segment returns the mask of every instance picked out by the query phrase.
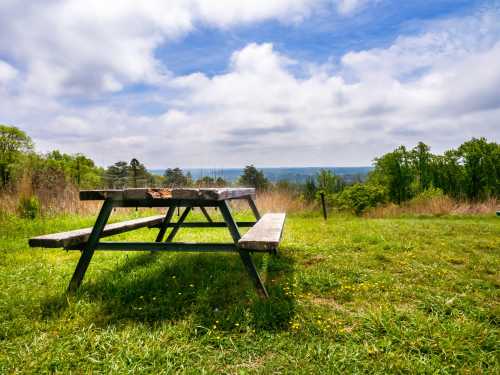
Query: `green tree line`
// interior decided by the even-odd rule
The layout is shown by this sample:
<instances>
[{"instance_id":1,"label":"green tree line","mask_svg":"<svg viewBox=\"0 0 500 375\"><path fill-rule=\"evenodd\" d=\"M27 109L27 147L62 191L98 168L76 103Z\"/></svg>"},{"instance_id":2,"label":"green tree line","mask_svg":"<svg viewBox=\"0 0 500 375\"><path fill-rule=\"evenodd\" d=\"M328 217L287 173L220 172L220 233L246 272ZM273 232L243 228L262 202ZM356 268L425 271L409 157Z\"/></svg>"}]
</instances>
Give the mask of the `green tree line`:
<instances>
[{"instance_id":1,"label":"green tree line","mask_svg":"<svg viewBox=\"0 0 500 375\"><path fill-rule=\"evenodd\" d=\"M71 155L62 153L56 150L45 154L39 154L34 151L34 145L30 137L24 132L18 128L5 125L0 125L0 189L4 190L15 188L17 181L27 174L31 177L34 185L70 182L83 188L92 187L100 184L103 169L95 165L92 160L81 154L75 154Z\"/></svg>"},{"instance_id":2,"label":"green tree line","mask_svg":"<svg viewBox=\"0 0 500 375\"><path fill-rule=\"evenodd\" d=\"M421 142L411 149L401 146L392 151L374 159L373 170L364 182L349 184L330 170L323 170L304 184L282 181L273 184L265 176L263 172L252 165L246 166L235 185L253 187L260 191L271 189L287 192L307 201L315 201L321 193L325 195L329 204L336 207L349 209L359 214L368 208L388 202L401 204L429 191L438 191L458 200L479 201L500 196L500 145L482 138L473 138L458 147L440 154L433 154L429 146ZM15 189L16 183L24 176L28 175L34 188L60 186L68 183L80 188L166 187L193 186L216 187L232 185L221 177L207 176L194 180L189 172L185 173L178 167L166 169L163 175L152 175L143 163L134 158L129 161L119 161L105 168L99 167L89 158L81 154L66 154L56 150L43 154L35 153L33 141L27 134L15 127L0 124L0 190Z\"/></svg>"},{"instance_id":3,"label":"green tree line","mask_svg":"<svg viewBox=\"0 0 500 375\"><path fill-rule=\"evenodd\" d=\"M500 145L495 142L489 142L484 138L474 138L461 144L457 149L448 150L441 155L432 153L430 147L420 141L414 148L408 149L404 146L400 146L393 151L374 159L373 170L364 183L358 183L348 186L334 174L323 171L305 184L304 195L307 199L317 199L319 193L324 193L330 205L342 209L348 209L360 215L366 209L390 202L400 205L417 197L431 197L437 195L446 195L457 200L478 201L500 197Z\"/></svg>"},{"instance_id":4,"label":"green tree line","mask_svg":"<svg viewBox=\"0 0 500 375\"><path fill-rule=\"evenodd\" d=\"M441 189L445 194L457 199L467 199L473 201L477 201L500 196L500 145L494 142L489 142L484 138L474 138L460 145L457 149L447 151L441 155L432 154L429 146L421 142L411 150L407 150L403 145L393 151L375 159L373 171L369 177L368 183L379 185L386 189L388 198L391 202L400 204L414 197L420 193L432 187Z\"/></svg>"},{"instance_id":5,"label":"green tree line","mask_svg":"<svg viewBox=\"0 0 500 375\"><path fill-rule=\"evenodd\" d=\"M0 125L0 190L15 190L18 183L23 177L29 177L34 190L45 188L52 189L56 186L62 187L66 184L71 184L81 189L100 188L110 188L169 187L219 187L231 185L228 181L216 176L203 176L194 180L189 172L185 173L178 167L166 169L163 175L151 174L143 163L134 157L129 161L119 161L105 168L97 166L94 161L82 154L68 154L55 150L44 154L35 152L34 143L26 133L16 127L4 125ZM251 165L246 167L236 185L254 187L260 190L265 190L271 185L262 171Z\"/></svg>"}]
</instances>

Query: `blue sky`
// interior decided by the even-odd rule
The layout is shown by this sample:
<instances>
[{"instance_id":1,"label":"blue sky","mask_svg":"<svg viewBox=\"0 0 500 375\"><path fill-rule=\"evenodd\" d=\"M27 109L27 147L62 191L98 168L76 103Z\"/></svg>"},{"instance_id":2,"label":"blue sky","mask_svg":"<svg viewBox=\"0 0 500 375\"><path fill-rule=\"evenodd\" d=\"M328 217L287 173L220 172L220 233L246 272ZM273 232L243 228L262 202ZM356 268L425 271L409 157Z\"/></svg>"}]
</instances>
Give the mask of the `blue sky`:
<instances>
[{"instance_id":1,"label":"blue sky","mask_svg":"<svg viewBox=\"0 0 500 375\"><path fill-rule=\"evenodd\" d=\"M496 142L500 137L500 99L500 1L429 0L413 1L372 0L263 0L244 1L216 0L124 1L118 4L92 0L51 0L46 2L10 1L0 2L0 122L20 127L33 137L40 152L56 149L71 153L82 152L104 165L135 157L152 167L238 167L251 163L261 166L369 165L373 158L401 144L412 146L421 140L431 145L436 153L449 149L472 137L484 136Z\"/></svg>"},{"instance_id":2,"label":"blue sky","mask_svg":"<svg viewBox=\"0 0 500 375\"><path fill-rule=\"evenodd\" d=\"M347 52L387 46L400 35L418 32L424 22L444 18L472 13L486 3L485 1L455 0L420 0L416 1L384 1L359 10L353 17L344 17L336 14L334 8L295 24L284 24L275 20L249 25L239 26L228 30L202 25L192 32L174 42L166 44L157 49L156 56L167 63L170 70L177 75L184 75L200 71L210 76L223 73L227 70L227 63L233 51L238 50L250 43L273 43L277 50L295 59L311 61L319 64L331 58L338 58Z\"/></svg>"}]
</instances>

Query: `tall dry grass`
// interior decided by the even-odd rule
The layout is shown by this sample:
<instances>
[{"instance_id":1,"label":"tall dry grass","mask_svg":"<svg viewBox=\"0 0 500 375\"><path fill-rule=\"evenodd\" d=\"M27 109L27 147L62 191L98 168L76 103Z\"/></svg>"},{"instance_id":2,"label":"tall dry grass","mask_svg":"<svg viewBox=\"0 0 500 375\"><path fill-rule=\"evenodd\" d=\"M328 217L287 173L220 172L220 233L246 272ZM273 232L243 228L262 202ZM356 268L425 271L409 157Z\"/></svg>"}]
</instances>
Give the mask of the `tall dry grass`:
<instances>
[{"instance_id":1,"label":"tall dry grass","mask_svg":"<svg viewBox=\"0 0 500 375\"><path fill-rule=\"evenodd\" d=\"M37 197L40 205L39 214L42 216L49 216L57 214L70 214L87 215L97 213L100 206L100 202L84 201L79 201L79 190L76 186L58 178L50 179L44 179L25 173L17 182L15 186L12 186L0 192L0 214L19 214L20 203L23 198Z\"/></svg>"},{"instance_id":2,"label":"tall dry grass","mask_svg":"<svg viewBox=\"0 0 500 375\"><path fill-rule=\"evenodd\" d=\"M308 211L314 209L314 204L306 202L299 196L296 193L288 191L268 191L256 193L256 203L258 208L261 213L274 212L297 212ZM244 201L236 200L231 202L232 208L238 210L248 210L250 206Z\"/></svg>"},{"instance_id":3,"label":"tall dry grass","mask_svg":"<svg viewBox=\"0 0 500 375\"><path fill-rule=\"evenodd\" d=\"M307 202L292 192L284 191L270 191L268 192L264 192L257 194L256 201L258 207L261 212L298 212L310 210L314 208L313 204Z\"/></svg>"},{"instance_id":4,"label":"tall dry grass","mask_svg":"<svg viewBox=\"0 0 500 375\"><path fill-rule=\"evenodd\" d=\"M31 175L27 173L18 180L16 185L0 192L0 214L19 214L20 201L24 198L36 197L40 204L40 216L48 216L62 214L93 215L97 214L102 202L96 201L79 201L79 187L65 181L64 176L50 175ZM294 191L268 191L257 194L256 202L259 209L262 213L271 212L299 212L314 209L314 205L306 202L298 196ZM235 200L230 203L235 210L248 210L248 205L246 201Z\"/></svg>"},{"instance_id":5,"label":"tall dry grass","mask_svg":"<svg viewBox=\"0 0 500 375\"><path fill-rule=\"evenodd\" d=\"M20 199L35 196L40 201L40 216L48 216L60 214L97 215L102 202L96 201L79 201L79 187L58 178L46 179L25 174L14 187L0 192L0 214L19 214ZM493 198L483 202L473 202L457 201L443 195L426 199L415 199L401 205L390 204L371 209L364 214L365 217L374 218L390 218L408 215L429 215L433 216L446 215L493 214L500 209L500 200ZM296 192L284 190L273 190L257 194L256 202L259 209L262 213L271 212L286 212L290 213L319 210L318 204L306 202ZM248 204L244 201L237 200L230 202L234 210L248 210ZM121 209L118 211L130 211L130 209Z\"/></svg>"},{"instance_id":6,"label":"tall dry grass","mask_svg":"<svg viewBox=\"0 0 500 375\"><path fill-rule=\"evenodd\" d=\"M495 198L491 198L483 202L471 202L454 200L446 196L440 196L422 200L416 200L405 203L401 205L390 204L371 209L364 214L365 217L376 218L391 218L409 215L428 215L432 216L449 215L493 214L500 209L500 200Z\"/></svg>"}]
</instances>

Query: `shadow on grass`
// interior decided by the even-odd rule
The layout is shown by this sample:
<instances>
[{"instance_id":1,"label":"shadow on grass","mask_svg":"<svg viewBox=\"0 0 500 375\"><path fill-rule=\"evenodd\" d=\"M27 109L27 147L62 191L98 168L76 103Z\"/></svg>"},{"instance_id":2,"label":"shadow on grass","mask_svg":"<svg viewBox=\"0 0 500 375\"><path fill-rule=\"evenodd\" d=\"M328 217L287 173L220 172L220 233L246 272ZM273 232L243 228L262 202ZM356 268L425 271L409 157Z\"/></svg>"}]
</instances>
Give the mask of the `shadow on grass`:
<instances>
[{"instance_id":1,"label":"shadow on grass","mask_svg":"<svg viewBox=\"0 0 500 375\"><path fill-rule=\"evenodd\" d=\"M151 324L167 321L174 322L186 319L201 329L209 329L215 325L218 329L229 330L237 330L244 326L259 330L279 330L287 328L294 315L296 304L291 292L294 266L292 258L286 256L252 255L270 295L270 299L262 299L258 297L252 282L237 254L178 254L167 254L131 256L122 266L108 273L93 283L83 283L76 298L98 304L100 311L96 314L94 323L101 326L128 321L134 321ZM66 295L44 303L44 315L50 316L67 308Z\"/></svg>"},{"instance_id":2,"label":"shadow on grass","mask_svg":"<svg viewBox=\"0 0 500 375\"><path fill-rule=\"evenodd\" d=\"M73 297L65 294L58 294L45 298L41 303L41 309L42 317L45 319L58 317L62 313L67 310ZM156 260L156 254L148 254L139 256L132 255L130 258L127 254L127 259L125 263L112 271L123 275L131 272L137 268L144 267L155 262ZM77 297L81 295L82 290L85 287L82 285L77 294Z\"/></svg>"}]
</instances>

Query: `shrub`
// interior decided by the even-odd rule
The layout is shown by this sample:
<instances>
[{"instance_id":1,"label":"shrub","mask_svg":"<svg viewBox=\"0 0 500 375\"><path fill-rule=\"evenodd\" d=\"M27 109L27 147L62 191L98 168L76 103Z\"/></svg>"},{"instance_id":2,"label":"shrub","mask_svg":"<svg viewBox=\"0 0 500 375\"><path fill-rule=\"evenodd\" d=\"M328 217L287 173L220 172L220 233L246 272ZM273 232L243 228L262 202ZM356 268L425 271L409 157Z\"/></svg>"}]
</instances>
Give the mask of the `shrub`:
<instances>
[{"instance_id":1,"label":"shrub","mask_svg":"<svg viewBox=\"0 0 500 375\"><path fill-rule=\"evenodd\" d=\"M19 202L18 209L19 215L23 218L34 219L37 217L40 210L40 204L38 198L35 196L28 197L21 197Z\"/></svg>"},{"instance_id":2,"label":"shrub","mask_svg":"<svg viewBox=\"0 0 500 375\"><path fill-rule=\"evenodd\" d=\"M414 197L410 202L411 203L417 204L422 202L426 202L435 199L439 198L443 198L446 196L445 195L442 189L433 187L432 186L427 189L421 192Z\"/></svg>"},{"instance_id":3,"label":"shrub","mask_svg":"<svg viewBox=\"0 0 500 375\"><path fill-rule=\"evenodd\" d=\"M387 201L387 194L383 187L378 185L366 184L355 184L345 189L333 199L333 203L342 209L346 209L352 211L357 215L361 215L366 209L374 207Z\"/></svg>"}]
</instances>

